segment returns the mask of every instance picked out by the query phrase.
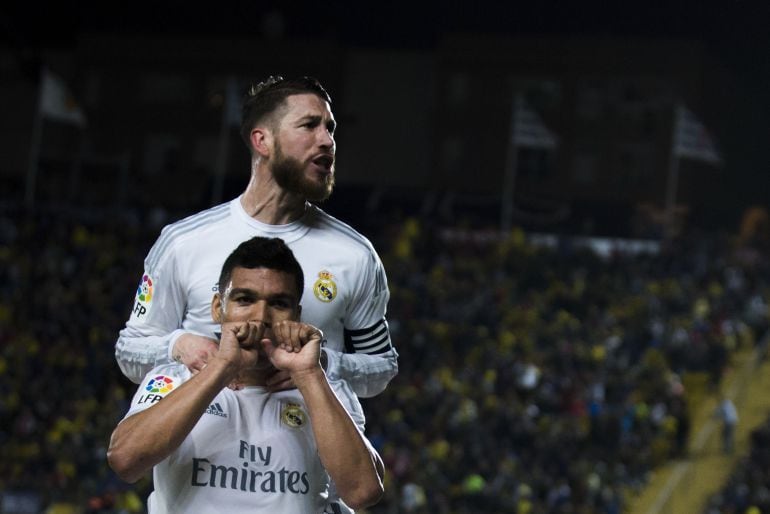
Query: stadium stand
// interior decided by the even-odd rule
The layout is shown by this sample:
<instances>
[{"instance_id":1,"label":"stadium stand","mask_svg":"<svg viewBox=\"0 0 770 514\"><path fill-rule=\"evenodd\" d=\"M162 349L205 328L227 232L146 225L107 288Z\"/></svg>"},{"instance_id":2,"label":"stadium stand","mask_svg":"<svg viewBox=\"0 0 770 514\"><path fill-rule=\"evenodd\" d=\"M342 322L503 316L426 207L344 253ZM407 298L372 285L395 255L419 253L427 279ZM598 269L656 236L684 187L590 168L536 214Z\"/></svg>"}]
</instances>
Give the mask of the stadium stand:
<instances>
[{"instance_id":1,"label":"stadium stand","mask_svg":"<svg viewBox=\"0 0 770 514\"><path fill-rule=\"evenodd\" d=\"M753 347L768 327L766 247L742 244L725 235L697 233L660 248L659 252L597 254L562 237L550 247L536 244L520 229L502 237L494 231L407 217L379 224L369 232L384 260L392 292L389 319L400 357L400 373L382 395L365 401L368 434L387 462L387 497L368 513L581 513L618 514L625 511L628 496L644 488L653 469L686 451L690 417L690 384L699 382L706 391L716 390L734 351ZM123 415L134 386L123 378L114 361L112 344L131 307L131 292L141 271L142 258L157 235L162 216L125 211L122 215L40 211L31 216L7 210L0 213L0 508L5 513L142 513L149 480L132 487L122 483L108 470L104 456L111 426Z\"/></svg>"}]
</instances>

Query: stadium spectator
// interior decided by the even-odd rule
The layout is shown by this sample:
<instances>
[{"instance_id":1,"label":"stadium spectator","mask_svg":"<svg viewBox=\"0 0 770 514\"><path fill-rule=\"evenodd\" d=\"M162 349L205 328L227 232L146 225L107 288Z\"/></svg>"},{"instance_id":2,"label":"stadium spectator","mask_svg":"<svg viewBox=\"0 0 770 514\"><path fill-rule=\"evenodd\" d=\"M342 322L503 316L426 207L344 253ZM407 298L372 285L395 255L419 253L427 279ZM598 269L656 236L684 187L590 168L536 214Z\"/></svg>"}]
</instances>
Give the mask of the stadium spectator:
<instances>
[{"instance_id":1,"label":"stadium spectator","mask_svg":"<svg viewBox=\"0 0 770 514\"><path fill-rule=\"evenodd\" d=\"M735 444L735 433L739 418L737 410L730 398L722 395L716 408L714 414L722 423L722 431L721 435L722 441L722 449L725 454L729 454L733 453Z\"/></svg>"}]
</instances>

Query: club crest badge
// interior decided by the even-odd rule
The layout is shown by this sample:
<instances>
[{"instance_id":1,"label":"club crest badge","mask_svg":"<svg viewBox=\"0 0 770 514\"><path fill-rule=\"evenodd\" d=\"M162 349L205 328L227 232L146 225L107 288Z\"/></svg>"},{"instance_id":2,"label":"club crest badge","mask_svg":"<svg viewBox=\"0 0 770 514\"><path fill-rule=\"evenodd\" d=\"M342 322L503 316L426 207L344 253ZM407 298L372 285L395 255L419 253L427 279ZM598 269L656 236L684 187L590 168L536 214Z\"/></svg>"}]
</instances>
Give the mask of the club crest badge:
<instances>
[{"instance_id":1,"label":"club crest badge","mask_svg":"<svg viewBox=\"0 0 770 514\"><path fill-rule=\"evenodd\" d=\"M321 301L327 303L333 301L337 294L337 286L333 279L333 275L328 271L324 270L318 273L318 278L314 284L313 291L316 298Z\"/></svg>"},{"instance_id":2,"label":"club crest badge","mask_svg":"<svg viewBox=\"0 0 770 514\"><path fill-rule=\"evenodd\" d=\"M288 426L294 428L299 428L305 425L307 421L307 415L301 407L300 405L292 403L288 403L283 406L281 413L281 421Z\"/></svg>"}]
</instances>

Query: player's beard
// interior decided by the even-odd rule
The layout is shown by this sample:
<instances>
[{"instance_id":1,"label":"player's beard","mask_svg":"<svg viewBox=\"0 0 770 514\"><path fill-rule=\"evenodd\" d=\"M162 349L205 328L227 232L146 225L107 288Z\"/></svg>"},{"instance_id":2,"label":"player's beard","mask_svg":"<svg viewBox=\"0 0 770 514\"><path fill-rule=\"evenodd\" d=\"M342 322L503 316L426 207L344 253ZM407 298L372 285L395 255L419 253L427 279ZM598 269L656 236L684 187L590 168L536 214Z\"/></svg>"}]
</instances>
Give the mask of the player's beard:
<instances>
[{"instance_id":1,"label":"player's beard","mask_svg":"<svg viewBox=\"0 0 770 514\"><path fill-rule=\"evenodd\" d=\"M333 190L335 182L334 173L327 174L321 183L310 180L305 176L302 163L297 159L284 155L279 144L276 141L274 159L272 166L272 174L276 182L280 187L289 192L298 194L310 201L316 201L320 202L328 199Z\"/></svg>"}]
</instances>

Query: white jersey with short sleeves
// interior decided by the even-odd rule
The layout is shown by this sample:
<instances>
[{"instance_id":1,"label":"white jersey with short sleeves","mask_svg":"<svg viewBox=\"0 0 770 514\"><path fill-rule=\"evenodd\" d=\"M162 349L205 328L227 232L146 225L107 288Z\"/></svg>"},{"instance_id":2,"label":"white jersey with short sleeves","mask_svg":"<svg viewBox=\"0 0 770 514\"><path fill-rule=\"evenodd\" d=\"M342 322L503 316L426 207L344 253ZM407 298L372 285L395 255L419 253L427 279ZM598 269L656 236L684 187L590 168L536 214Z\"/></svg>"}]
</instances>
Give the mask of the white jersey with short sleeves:
<instances>
[{"instance_id":1,"label":"white jersey with short sleeves","mask_svg":"<svg viewBox=\"0 0 770 514\"><path fill-rule=\"evenodd\" d=\"M154 489L148 500L149 514L186 512L207 513L252 513L256 512L283 513L323 513L329 490L329 477L319 459L308 412L301 394L296 390L271 393L261 387L247 387L239 391L225 388L215 397L180 447L153 468ZM127 417L150 407L190 378L190 372L181 364L166 364L153 369L142 382L132 401ZM346 408L353 411L358 407L341 401ZM146 437L156 437L152 432Z\"/></svg>"},{"instance_id":2,"label":"white jersey with short sleeves","mask_svg":"<svg viewBox=\"0 0 770 514\"><path fill-rule=\"evenodd\" d=\"M349 226L309 203L303 218L286 225L267 225L255 220L244 211L239 198L201 212L165 227L145 260L145 270L137 291L132 313L116 344L116 356L122 370L130 379L138 382L152 366L170 361L170 344L184 331L215 338L218 327L212 320L210 307L223 262L238 244L255 236L282 238L291 249L303 269L305 284L302 300L302 320L321 328L327 341L325 348L329 360L327 375L338 395L354 392L362 397L377 395L397 373L397 353L392 345L385 316L389 293L385 271L379 257L369 241Z\"/></svg>"}]
</instances>

